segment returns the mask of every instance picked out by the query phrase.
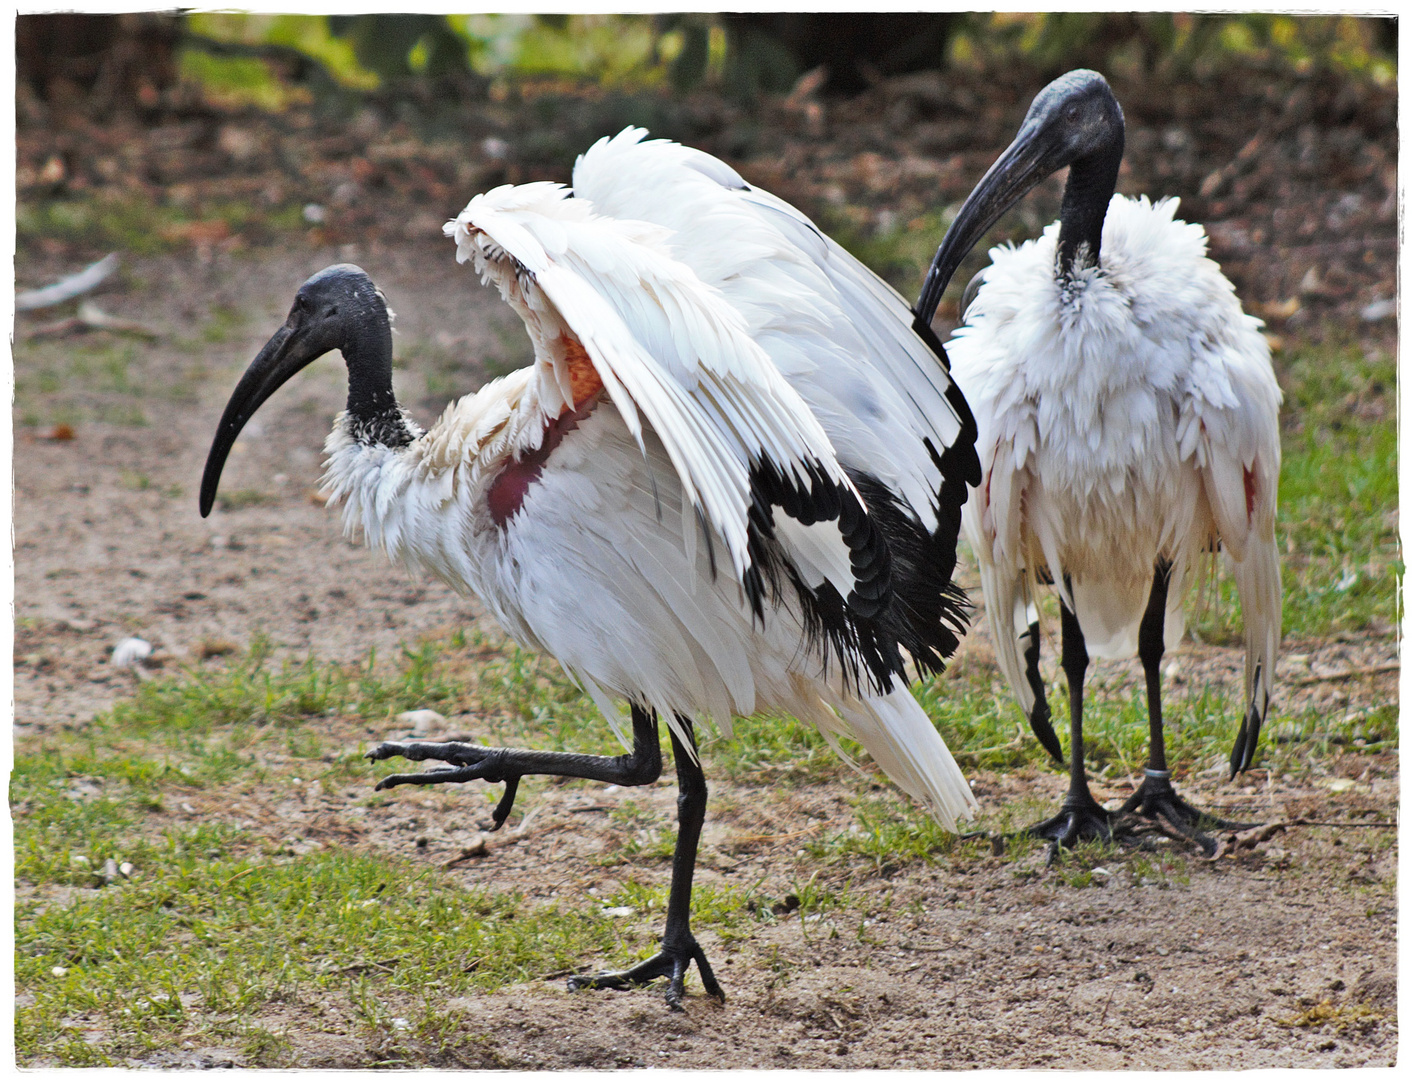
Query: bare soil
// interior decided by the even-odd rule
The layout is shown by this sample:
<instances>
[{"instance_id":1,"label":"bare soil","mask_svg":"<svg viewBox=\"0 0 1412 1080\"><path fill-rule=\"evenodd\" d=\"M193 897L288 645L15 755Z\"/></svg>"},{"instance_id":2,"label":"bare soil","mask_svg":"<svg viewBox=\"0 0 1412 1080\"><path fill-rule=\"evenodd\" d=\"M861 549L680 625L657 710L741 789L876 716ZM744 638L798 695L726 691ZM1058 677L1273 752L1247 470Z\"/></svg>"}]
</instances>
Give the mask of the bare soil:
<instances>
[{"instance_id":1,"label":"bare soil","mask_svg":"<svg viewBox=\"0 0 1412 1080\"><path fill-rule=\"evenodd\" d=\"M335 1001L305 996L260 1020L290 1037L301 1065L348 1068L383 1061L470 1067L1203 1068L1391 1066L1396 1058L1396 853L1382 828L1297 826L1209 862L1158 837L1147 861L1119 852L1082 888L1034 856L956 854L925 864L829 870L827 884L852 890L853 903L807 922L788 910L741 943L702 937L729 997L724 1007L693 989L681 1013L667 1013L657 993L567 994L561 972L493 994L447 1001L478 1048L441 1057L409 1043L370 1041ZM225 397L308 273L336 260L359 261L385 289L399 315L399 394L428 422L446 399L479 386L487 366L518 361L517 323L433 234L471 191L438 202L430 225L411 214L367 236L315 234L279 252L216 244L128 262L121 278L98 298L109 313L144 322L162 336L129 356L126 390L98 390L73 375L54 388L21 392L15 414L120 399L145 414L144 426L86 419L64 440L44 424L15 428L15 737L39 741L56 725L80 725L130 691L137 676L107 663L114 643L135 633L157 646L151 667L174 666L268 634L279 655L351 661L482 619L476 603L406 576L342 537L337 519L314 499L322 438L346 391L340 362L327 358L272 399L236 445L222 487L235 501L203 522L195 502L204 455ZM301 852L327 845L371 848L442 865L485 840L487 855L456 862L450 871L470 885L513 888L541 898L607 894L626 876L661 884L671 871L665 859L601 868L585 859L619 842L606 810L628 796L674 818L674 786L665 780L647 791L614 791L576 784L545 787L520 833L481 834L487 803L469 793L401 789L380 808L357 807L367 790L252 796L246 804L161 811L152 826L222 814ZM778 901L795 889L800 839L851 814L842 785L762 789L713 783L698 882L746 885ZM1326 775L1293 778L1256 770L1232 784L1217 774L1178 777L1192 800L1251 821L1389 822L1399 806L1396 753L1330 757ZM1396 644L1388 634L1287 643L1275 708L1350 708L1395 696ZM1356 309L1391 281L1390 257L1374 244L1372 260L1350 260L1340 295L1309 289L1303 301L1390 345L1389 328L1359 324ZM1239 685L1239 652L1190 642L1173 654L1176 712L1185 688ZM988 810L1026 797L1057 806L1065 778L1049 768L1005 774L975 773L977 795ZM74 269L75 251L53 244L20 252L19 280L38 284ZM179 1068L241 1063L235 1051L197 1046L140 1063ZM1133 664L1100 664L1096 692L1123 693L1137 676ZM955 664L991 663L980 617ZM1136 777L1097 782L1099 800L1126 796ZM1290 295L1305 272L1291 270L1262 302ZM1357 202L1379 232L1381 205L1367 192ZM476 735L476 717L448 717L447 731ZM1390 158L1357 182L1381 185ZM1186 144L1158 132L1157 145L1175 154ZM351 743L393 733L347 729ZM21 339L41 320L21 317ZM18 364L36 355L24 341Z\"/></svg>"}]
</instances>

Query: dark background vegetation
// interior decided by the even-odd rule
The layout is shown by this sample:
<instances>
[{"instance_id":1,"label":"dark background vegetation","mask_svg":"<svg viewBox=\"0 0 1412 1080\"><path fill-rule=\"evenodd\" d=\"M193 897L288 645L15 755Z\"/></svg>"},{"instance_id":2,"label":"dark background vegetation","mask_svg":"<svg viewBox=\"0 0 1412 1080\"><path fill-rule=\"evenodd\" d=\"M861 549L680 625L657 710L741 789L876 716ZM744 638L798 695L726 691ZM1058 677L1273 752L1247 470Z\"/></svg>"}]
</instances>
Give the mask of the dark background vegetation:
<instances>
[{"instance_id":1,"label":"dark background vegetation","mask_svg":"<svg viewBox=\"0 0 1412 1080\"><path fill-rule=\"evenodd\" d=\"M1122 190L1181 196L1183 215L1208 225L1213 249L1245 297L1278 331L1289 316L1315 327L1322 312L1348 317L1389 296L1395 243L1396 21L1391 19L1159 14L749 14L639 16L300 16L34 15L17 20L20 244L83 249L260 244L314 226L313 240L376 236L455 212L471 194L499 182L567 178L573 159L593 140L632 123L720 154L814 215L909 293L954 206L1008 139L1034 91L1063 69L1092 65L1109 75L1130 119ZM996 237L1031 235L1053 209L1058 180L998 231ZM300 213L309 204L337 210L312 223Z\"/></svg>"}]
</instances>

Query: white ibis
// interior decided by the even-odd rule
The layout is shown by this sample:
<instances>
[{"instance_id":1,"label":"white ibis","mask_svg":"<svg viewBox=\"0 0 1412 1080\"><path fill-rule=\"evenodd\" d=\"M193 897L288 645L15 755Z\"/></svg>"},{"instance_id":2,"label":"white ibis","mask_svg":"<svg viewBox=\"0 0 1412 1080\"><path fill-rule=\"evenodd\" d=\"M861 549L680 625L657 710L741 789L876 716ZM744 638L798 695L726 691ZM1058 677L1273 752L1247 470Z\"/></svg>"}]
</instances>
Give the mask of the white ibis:
<instances>
[{"instance_id":1,"label":"white ibis","mask_svg":"<svg viewBox=\"0 0 1412 1080\"><path fill-rule=\"evenodd\" d=\"M1183 599L1219 550L1224 551L1239 593L1246 630L1243 720L1230 758L1231 776L1250 767L1269 702L1281 629L1281 585L1274 529L1280 448L1277 414L1281 397L1259 321L1243 313L1233 287L1207 255L1203 228L1175 219L1176 200L1129 199L1114 194L1124 143L1123 113L1102 75L1079 69L1057 79L1037 95L1016 138L965 201L941 248L917 313L927 319L958 261L1007 208L1057 168L1069 166L1059 221L1019 248L998 247L972 287L963 325L947 345L955 377L975 413L983 477L965 511L965 532L976 553L999 665L1042 744L1060 759L1038 668L1037 588L1052 585L1060 596L1062 656L1071 707L1070 788L1061 813L1034 831L1057 844L1110 835L1111 818L1092 798L1084 775L1082 741L1083 679L1089 656L1142 658L1149 706L1150 749L1144 780L1122 810L1163 819L1211 850L1199 824L1215 820L1182 801L1171 784L1162 728L1160 660L1184 631Z\"/></svg>"},{"instance_id":2,"label":"white ibis","mask_svg":"<svg viewBox=\"0 0 1412 1080\"><path fill-rule=\"evenodd\" d=\"M482 780L507 784L492 824L504 823L522 775L548 773L627 785L653 782L662 770L656 717L666 716L680 785L678 838L661 953L627 971L572 979L571 987L621 987L669 977L668 1003L677 1006L693 959L708 993L724 997L689 923L691 881L707 795L693 730L704 719L728 735L733 717L780 711L857 740L890 777L949 828L974 811L974 796L944 743L906 686L908 656L921 671L938 671L965 624L965 596L951 581L965 485L979 480L974 421L943 366L944 351L900 297L785 203L751 187L716 158L630 130L595 145L576 163L573 191L551 182L502 187L476 197L447 229L458 252L522 316L534 346L534 363L452 404L426 432L394 400L388 307L365 272L348 265L329 267L300 287L289 316L242 377L222 417L203 476L201 512L210 511L224 460L241 426L280 385L321 354L339 348L349 369L349 401L327 441L326 489L343 504L344 524L391 557L479 598L514 640L554 656L624 733L615 700L630 703L632 749L619 757L532 752L459 743L382 743L369 757L444 761L452 767L385 778L378 787Z\"/></svg>"}]
</instances>

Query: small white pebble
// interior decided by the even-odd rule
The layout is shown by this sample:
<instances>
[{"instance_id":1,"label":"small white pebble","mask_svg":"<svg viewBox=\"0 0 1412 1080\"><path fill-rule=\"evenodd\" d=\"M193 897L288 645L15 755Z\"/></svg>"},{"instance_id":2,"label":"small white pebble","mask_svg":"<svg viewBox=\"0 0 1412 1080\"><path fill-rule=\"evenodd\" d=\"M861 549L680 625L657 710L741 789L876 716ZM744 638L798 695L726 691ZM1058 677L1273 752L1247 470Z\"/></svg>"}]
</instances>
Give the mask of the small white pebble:
<instances>
[{"instance_id":1,"label":"small white pebble","mask_svg":"<svg viewBox=\"0 0 1412 1080\"><path fill-rule=\"evenodd\" d=\"M61 978L67 975L68 969L62 966L55 966L51 968L51 974L57 978Z\"/></svg>"},{"instance_id":2,"label":"small white pebble","mask_svg":"<svg viewBox=\"0 0 1412 1080\"><path fill-rule=\"evenodd\" d=\"M112 666L118 668L125 668L141 662L150 656L153 651L153 646L148 642L138 637L128 637L119 641L113 650L111 662Z\"/></svg>"},{"instance_id":3,"label":"small white pebble","mask_svg":"<svg viewBox=\"0 0 1412 1080\"><path fill-rule=\"evenodd\" d=\"M618 918L631 916L634 913L632 907L623 906L617 907L605 908L602 913L610 917Z\"/></svg>"},{"instance_id":4,"label":"small white pebble","mask_svg":"<svg viewBox=\"0 0 1412 1080\"><path fill-rule=\"evenodd\" d=\"M482 151L488 157L494 160L503 160L509 155L510 146L506 141L495 137L486 137L482 143Z\"/></svg>"},{"instance_id":5,"label":"small white pebble","mask_svg":"<svg viewBox=\"0 0 1412 1080\"><path fill-rule=\"evenodd\" d=\"M399 1017L395 1017L391 1019L390 1024L393 1028L400 1029L406 1029L410 1027L410 1023L407 1019Z\"/></svg>"},{"instance_id":6,"label":"small white pebble","mask_svg":"<svg viewBox=\"0 0 1412 1080\"><path fill-rule=\"evenodd\" d=\"M444 718L439 712L431 709L408 710L398 715L397 720L401 724L411 727L414 734L423 735L442 725Z\"/></svg>"},{"instance_id":7,"label":"small white pebble","mask_svg":"<svg viewBox=\"0 0 1412 1080\"><path fill-rule=\"evenodd\" d=\"M305 221L310 224L321 224L326 220L327 214L325 209L322 205L314 203L310 203L303 206L302 215Z\"/></svg>"}]
</instances>

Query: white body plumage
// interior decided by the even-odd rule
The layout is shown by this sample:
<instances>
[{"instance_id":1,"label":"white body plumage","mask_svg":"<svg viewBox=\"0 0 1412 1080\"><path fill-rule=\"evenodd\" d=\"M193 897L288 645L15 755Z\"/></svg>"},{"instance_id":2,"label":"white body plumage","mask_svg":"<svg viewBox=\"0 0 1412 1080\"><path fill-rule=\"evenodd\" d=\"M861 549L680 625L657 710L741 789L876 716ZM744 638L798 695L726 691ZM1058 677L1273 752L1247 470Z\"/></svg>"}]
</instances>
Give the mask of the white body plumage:
<instances>
[{"instance_id":1,"label":"white body plumage","mask_svg":"<svg viewBox=\"0 0 1412 1080\"><path fill-rule=\"evenodd\" d=\"M964 510L964 529L977 557L999 664L1026 713L1034 704L1018 642L1032 619L1036 574L1045 569L1059 591L1072 581L1072 602L1089 654L1106 657L1132 656L1157 560L1172 562L1164 643L1171 648L1184 632L1183 601L1203 562L1219 547L1229 559L1245 619L1247 700L1265 712L1280 638L1281 590L1274 529L1280 457L1278 412L1281 396L1258 320L1243 314L1230 283L1207 256L1202 227L1173 219L1177 201L1113 196L1103 223L1100 268L1080 266L1068 280L1056 272L1059 222L1019 248L997 247L963 325L947 345L955 377L975 413L983 480Z\"/></svg>"},{"instance_id":2,"label":"white body plumage","mask_svg":"<svg viewBox=\"0 0 1412 1080\"><path fill-rule=\"evenodd\" d=\"M889 775L950 828L975 808L971 791L939 735L904 685L871 691L865 681L848 684L811 639L808 614L783 590L762 608L747 595L762 543L752 515L760 463L867 505L851 478L863 474L881 481L905 516L927 532L937 529L943 478L938 456L963 433L947 375L912 329L906 303L785 204L749 187L713 157L630 131L594 146L576 166L573 195L549 183L502 188L477 197L447 229L459 251L522 315L535 347L535 363L451 405L433 427L399 448L367 443L341 415L327 443L326 489L344 502L345 525L404 564L478 596L515 640L556 657L622 731L614 699L628 698L661 713L708 719L729 733L733 716L782 711L858 740ZM860 553L844 542L842 518L802 521L774 506L772 548L804 585L848 597L866 589Z\"/></svg>"}]
</instances>

